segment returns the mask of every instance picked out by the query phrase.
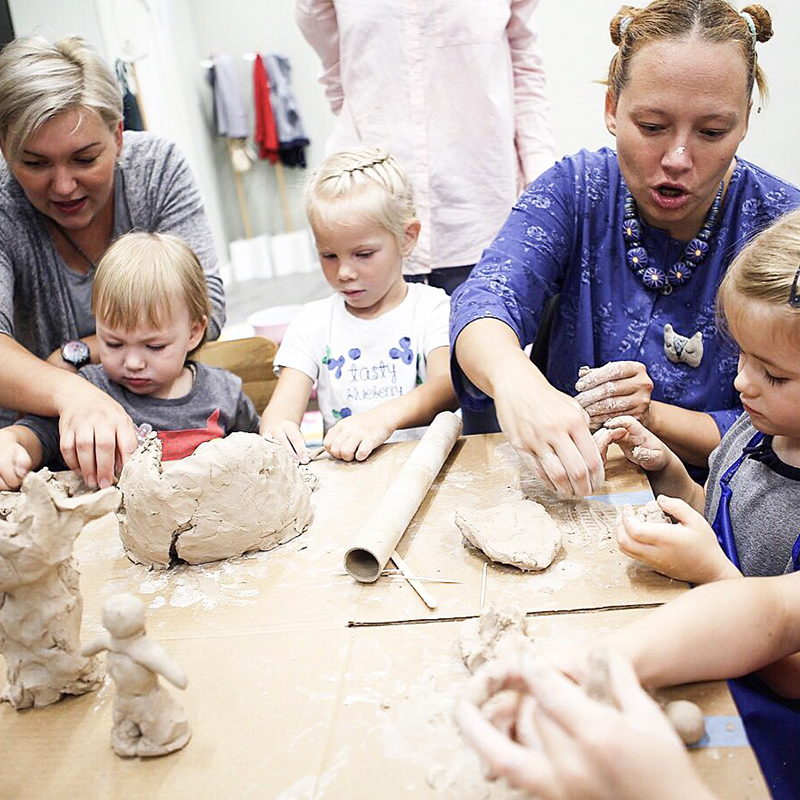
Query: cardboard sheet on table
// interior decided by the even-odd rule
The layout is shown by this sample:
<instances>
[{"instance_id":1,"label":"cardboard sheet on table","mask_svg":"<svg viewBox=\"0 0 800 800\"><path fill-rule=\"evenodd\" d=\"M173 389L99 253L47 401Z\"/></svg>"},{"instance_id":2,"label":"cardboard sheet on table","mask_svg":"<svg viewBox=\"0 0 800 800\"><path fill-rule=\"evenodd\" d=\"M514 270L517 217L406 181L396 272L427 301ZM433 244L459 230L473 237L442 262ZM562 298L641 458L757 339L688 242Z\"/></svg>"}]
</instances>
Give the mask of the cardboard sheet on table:
<instances>
[{"instance_id":1,"label":"cardboard sheet on table","mask_svg":"<svg viewBox=\"0 0 800 800\"><path fill-rule=\"evenodd\" d=\"M7 749L0 775L0 797L18 800L63 797L88 798L308 798L326 756L330 729L340 701L340 686L348 652L347 631L323 629L160 640L190 676L186 692L172 690L187 711L193 737L185 749L167 757L146 760L117 758L109 745L113 689L109 682L98 692L64 700L48 708L16 712L6 704L0 705L0 737Z\"/></svg>"},{"instance_id":2,"label":"cardboard sheet on table","mask_svg":"<svg viewBox=\"0 0 800 800\"><path fill-rule=\"evenodd\" d=\"M461 583L425 583L426 588L438 602L437 611L430 611L405 581L382 577L374 584L364 584L353 622L362 623L457 618L479 614L483 568L488 558L465 544L453 518L457 509L487 508L521 496L518 457L500 434L465 437L459 441L398 546L398 551L415 574L427 578L441 578ZM652 494L643 472L628 462L616 446L611 446L605 493L608 503L598 499L563 502L542 494L536 499L566 520L563 550L549 569L540 573L524 573L515 568L489 562L486 586L486 601L515 602L528 612L636 606L665 602L685 590L687 586L640 567L619 551L613 534L614 496L645 502ZM327 492L333 487L339 496L357 498L358 506L328 520L325 535L344 543L365 517L413 447L412 442L387 446L361 466L329 462L320 465L320 492L324 505L328 504Z\"/></svg>"},{"instance_id":3,"label":"cardboard sheet on table","mask_svg":"<svg viewBox=\"0 0 800 800\"><path fill-rule=\"evenodd\" d=\"M452 709L468 673L461 661L458 642L462 622L442 621L425 624L356 628L338 716L315 798L369 797L462 800L467 797L500 798L518 797L505 784L485 783L478 759L462 740L452 719ZM733 800L770 797L750 747L712 748L689 751L695 767L718 796ZM640 608L623 611L557 615L529 619L529 631L539 644L576 644L594 640L600 634L631 621L644 612ZM674 688L661 693L659 700L687 699L698 703L706 715L736 715L736 708L723 681Z\"/></svg>"},{"instance_id":4,"label":"cardboard sheet on table","mask_svg":"<svg viewBox=\"0 0 800 800\"><path fill-rule=\"evenodd\" d=\"M458 645L461 623L444 621L427 624L362 628L328 627L289 627L282 631L233 630L228 634L159 639L190 676L186 692L174 692L186 706L194 738L182 752L155 760L119 760L109 746L113 690L108 682L99 692L66 700L45 709L16 712L6 705L0 706L0 739L12 744L0 774L0 797L29 798L54 797L232 797L289 800L350 797L415 798L516 797L503 784L485 784L477 757L463 743L452 722L452 707L468 674L460 659ZM718 795L732 800L769 797L749 747L707 749L690 753L694 764ZM581 643L644 613L631 608L624 611L531 618L529 631L539 643ZM686 698L699 703L705 714L736 714L725 684L720 682L670 690L665 699Z\"/></svg>"}]
</instances>

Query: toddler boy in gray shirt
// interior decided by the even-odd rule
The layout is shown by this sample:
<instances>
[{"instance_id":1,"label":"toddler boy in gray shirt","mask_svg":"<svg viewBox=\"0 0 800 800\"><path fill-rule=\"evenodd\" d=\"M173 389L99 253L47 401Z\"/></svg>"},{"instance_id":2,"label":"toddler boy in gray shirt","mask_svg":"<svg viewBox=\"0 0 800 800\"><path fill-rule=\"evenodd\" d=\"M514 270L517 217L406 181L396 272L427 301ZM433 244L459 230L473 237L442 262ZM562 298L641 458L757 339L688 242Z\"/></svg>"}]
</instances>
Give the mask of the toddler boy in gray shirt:
<instances>
[{"instance_id":1,"label":"toddler boy in gray shirt","mask_svg":"<svg viewBox=\"0 0 800 800\"><path fill-rule=\"evenodd\" d=\"M191 454L200 443L237 431L258 432L259 418L251 401L243 394L241 380L224 370L189 361L188 357L203 343L209 316L209 302L202 268L194 252L179 238L168 234L132 232L115 241L104 256L95 275L92 304L96 319L100 364L87 364L78 369L81 375L114 398L123 407L143 435L154 429L161 440L163 460L175 460ZM59 455L59 420L31 415L0 431L0 489L17 489L26 473L53 462Z\"/></svg>"}]
</instances>

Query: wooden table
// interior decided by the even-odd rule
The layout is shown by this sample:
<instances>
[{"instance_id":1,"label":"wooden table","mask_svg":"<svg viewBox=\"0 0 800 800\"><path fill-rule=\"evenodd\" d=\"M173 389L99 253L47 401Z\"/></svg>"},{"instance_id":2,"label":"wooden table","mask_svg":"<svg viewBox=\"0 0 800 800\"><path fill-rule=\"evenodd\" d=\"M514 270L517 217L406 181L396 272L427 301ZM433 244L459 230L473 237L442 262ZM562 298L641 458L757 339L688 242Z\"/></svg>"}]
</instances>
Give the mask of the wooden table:
<instances>
[{"instance_id":1,"label":"wooden table","mask_svg":"<svg viewBox=\"0 0 800 800\"><path fill-rule=\"evenodd\" d=\"M42 709L19 712L0 706L0 740L7 745L0 775L0 798L120 797L394 798L505 798L518 796L505 786L484 782L478 760L458 736L450 715L459 689L468 676L457 651L461 620L479 614L484 557L464 545L453 521L454 508L467 503L490 504L520 492L516 456L500 435L468 437L459 442L398 549L417 574L462 582L426 585L440 603L436 612L429 611L404 581L382 578L374 585L359 585L343 573L342 559L348 543L414 445L410 442L384 447L364 464L316 462L321 486L315 494L315 520L308 532L277 550L197 567L182 566L165 572L150 571L125 559L112 516L88 525L76 544L85 609L83 639L99 633L102 600L119 591L133 591L148 604L148 630L190 674L189 689L181 695L193 728L193 740L183 752L149 762L117 759L108 745L113 686ZM684 585L632 567L616 549L606 527L616 501L627 498L643 502L649 490L645 478L616 454L609 469L608 498L554 510L574 520L561 557L545 575L527 575L494 564L488 568L487 602L524 604L537 642L583 642L631 620L686 589ZM691 753L697 768L722 798L764 798L769 796L750 748L704 747ZM737 714L724 682L671 689L669 696L696 699L708 716Z\"/></svg>"}]
</instances>

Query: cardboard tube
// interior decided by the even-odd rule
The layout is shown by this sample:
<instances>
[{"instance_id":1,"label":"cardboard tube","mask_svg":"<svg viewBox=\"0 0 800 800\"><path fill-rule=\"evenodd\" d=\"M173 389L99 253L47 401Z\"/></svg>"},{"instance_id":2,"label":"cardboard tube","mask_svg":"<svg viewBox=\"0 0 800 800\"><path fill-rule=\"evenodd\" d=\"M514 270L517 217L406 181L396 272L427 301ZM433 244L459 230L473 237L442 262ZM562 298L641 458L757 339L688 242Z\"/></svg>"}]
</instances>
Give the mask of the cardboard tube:
<instances>
[{"instance_id":1,"label":"cardboard tube","mask_svg":"<svg viewBox=\"0 0 800 800\"><path fill-rule=\"evenodd\" d=\"M443 412L437 415L398 474L375 508L358 535L356 542L345 554L344 565L347 572L359 582L375 582L381 573L427 493L462 431L462 420L451 412Z\"/></svg>"}]
</instances>

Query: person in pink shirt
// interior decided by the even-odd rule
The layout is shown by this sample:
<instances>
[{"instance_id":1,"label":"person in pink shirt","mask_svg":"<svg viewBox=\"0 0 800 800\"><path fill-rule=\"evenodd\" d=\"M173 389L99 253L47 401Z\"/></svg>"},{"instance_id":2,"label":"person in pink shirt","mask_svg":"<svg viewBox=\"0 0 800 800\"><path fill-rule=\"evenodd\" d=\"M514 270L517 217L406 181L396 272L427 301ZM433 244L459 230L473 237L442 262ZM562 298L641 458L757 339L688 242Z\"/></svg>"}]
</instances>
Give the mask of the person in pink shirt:
<instances>
[{"instance_id":1,"label":"person in pink shirt","mask_svg":"<svg viewBox=\"0 0 800 800\"><path fill-rule=\"evenodd\" d=\"M321 81L337 121L326 148L328 153L363 145L382 146L394 153L410 172L422 226L419 242L405 269L408 277L451 291L462 282L501 226L522 188L555 162L555 151L545 90L545 77L532 18L539 0L428 0L424 3L388 0L367 3L356 0L296 0L296 18L303 34L322 60Z\"/></svg>"}]
</instances>

